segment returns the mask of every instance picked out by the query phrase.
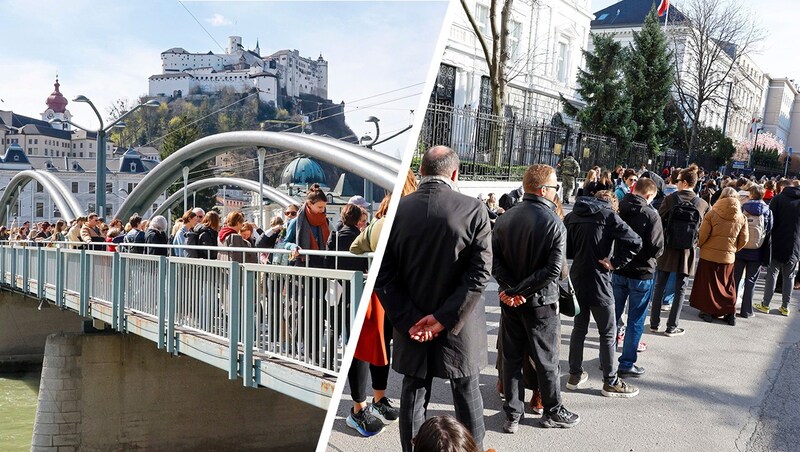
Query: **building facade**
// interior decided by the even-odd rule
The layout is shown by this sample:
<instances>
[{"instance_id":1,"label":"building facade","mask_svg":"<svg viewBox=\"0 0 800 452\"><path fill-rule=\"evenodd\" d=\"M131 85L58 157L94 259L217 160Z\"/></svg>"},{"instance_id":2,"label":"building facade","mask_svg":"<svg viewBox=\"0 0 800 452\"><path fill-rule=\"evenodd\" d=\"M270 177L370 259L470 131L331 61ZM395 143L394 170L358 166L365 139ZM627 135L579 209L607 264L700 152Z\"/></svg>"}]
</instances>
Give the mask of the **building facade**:
<instances>
[{"instance_id":1,"label":"building facade","mask_svg":"<svg viewBox=\"0 0 800 452\"><path fill-rule=\"evenodd\" d=\"M579 103L576 93L576 75L582 64L581 50L586 48L589 37L591 16L588 0L576 0L568 2L514 2L509 25L509 61L505 104L507 115L523 120L550 120L562 110L560 95ZM459 9L452 25L440 68L439 78L431 100L435 103L491 111L491 91L489 83L488 68L481 45L464 11ZM484 37L491 47L491 31L488 2L484 0L471 1L471 11Z\"/></svg>"},{"instance_id":2,"label":"building facade","mask_svg":"<svg viewBox=\"0 0 800 452\"><path fill-rule=\"evenodd\" d=\"M0 146L4 151L0 166L0 187L6 187L10 180L22 170L31 169L49 171L57 176L87 212L95 212L96 168L96 134L78 129L73 130L64 122L53 121L57 119L72 120L66 106L68 102L60 91L60 85L56 80L55 91L46 100L47 108L38 119L17 114L12 111L0 111ZM130 150L114 154L114 143L108 142L105 151L107 160L106 211L110 219L127 196L136 186L148 171L158 163L158 158L151 152L141 152ZM41 185L37 183L28 183L21 193L17 205L11 207L12 214L22 221L48 221L57 219L60 215ZM163 202L163 195L156 203ZM0 219L0 223L5 223L7 219Z\"/></svg>"}]
</instances>

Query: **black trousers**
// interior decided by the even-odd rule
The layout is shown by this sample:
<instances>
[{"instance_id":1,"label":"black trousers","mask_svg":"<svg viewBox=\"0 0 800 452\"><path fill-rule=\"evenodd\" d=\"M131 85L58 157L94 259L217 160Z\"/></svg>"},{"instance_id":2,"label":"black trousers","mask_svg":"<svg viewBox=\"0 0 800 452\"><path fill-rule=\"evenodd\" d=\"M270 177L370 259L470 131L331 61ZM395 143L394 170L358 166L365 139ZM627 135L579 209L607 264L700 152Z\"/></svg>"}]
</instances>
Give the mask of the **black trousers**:
<instances>
[{"instance_id":1,"label":"black trousers","mask_svg":"<svg viewBox=\"0 0 800 452\"><path fill-rule=\"evenodd\" d=\"M401 442L403 452L413 452L412 440L417 434L427 415L427 408L431 394L432 377L422 379L407 375L403 378L400 406L400 416L399 423ZM484 450L482 446L485 433L482 396L479 387L479 374L450 380L456 419L466 427L475 440L480 450Z\"/></svg>"},{"instance_id":2,"label":"black trousers","mask_svg":"<svg viewBox=\"0 0 800 452\"><path fill-rule=\"evenodd\" d=\"M525 354L526 358L523 361L522 377L524 384L526 390L538 390L538 384L534 361L530 351L529 341L525 341ZM501 316L496 344L497 356L495 368L498 370L498 380L504 384L503 336L504 330L502 316Z\"/></svg>"},{"instance_id":3,"label":"black trousers","mask_svg":"<svg viewBox=\"0 0 800 452\"><path fill-rule=\"evenodd\" d=\"M367 375L370 374L372 381L372 388L375 390L386 390L388 382L390 364L383 366L377 366L364 361L353 358L352 364L348 373L348 379L352 394L352 398L354 402L361 403L367 401ZM390 344L392 336L393 328L389 320L388 316L385 316L384 323L384 344L387 354L387 358L391 363L391 351Z\"/></svg>"},{"instance_id":4,"label":"black trousers","mask_svg":"<svg viewBox=\"0 0 800 452\"><path fill-rule=\"evenodd\" d=\"M556 412L561 406L559 362L560 336L560 321L556 304L533 308L525 306L514 308L502 305L503 337L503 380L505 400L504 409L508 420L518 420L524 413L524 383L522 377L523 362L526 358L526 342L535 365L537 379L545 410L552 413Z\"/></svg>"}]
</instances>

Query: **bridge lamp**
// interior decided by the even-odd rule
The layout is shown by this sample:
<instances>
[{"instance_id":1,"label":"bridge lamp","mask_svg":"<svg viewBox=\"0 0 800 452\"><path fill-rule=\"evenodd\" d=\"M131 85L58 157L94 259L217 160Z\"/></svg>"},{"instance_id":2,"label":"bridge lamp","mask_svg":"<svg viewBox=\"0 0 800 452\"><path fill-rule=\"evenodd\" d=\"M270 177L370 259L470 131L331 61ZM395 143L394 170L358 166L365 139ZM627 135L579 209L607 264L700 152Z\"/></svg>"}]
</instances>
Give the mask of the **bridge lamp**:
<instances>
[{"instance_id":1,"label":"bridge lamp","mask_svg":"<svg viewBox=\"0 0 800 452\"><path fill-rule=\"evenodd\" d=\"M96 143L96 187L106 187L106 135L108 131L117 126L124 126L123 119L139 109L143 107L152 108L156 108L160 106L159 101L151 100L137 105L114 120L109 125L105 126L101 115L96 107L90 99L83 95L79 95L73 99L74 102L87 103L93 110L99 122L100 126L97 130L91 130L68 121L66 122L76 127L86 131L96 133L97 140ZM106 190L100 189L96 191L96 200L95 204L98 216L105 221L106 217L105 198Z\"/></svg>"}]
</instances>

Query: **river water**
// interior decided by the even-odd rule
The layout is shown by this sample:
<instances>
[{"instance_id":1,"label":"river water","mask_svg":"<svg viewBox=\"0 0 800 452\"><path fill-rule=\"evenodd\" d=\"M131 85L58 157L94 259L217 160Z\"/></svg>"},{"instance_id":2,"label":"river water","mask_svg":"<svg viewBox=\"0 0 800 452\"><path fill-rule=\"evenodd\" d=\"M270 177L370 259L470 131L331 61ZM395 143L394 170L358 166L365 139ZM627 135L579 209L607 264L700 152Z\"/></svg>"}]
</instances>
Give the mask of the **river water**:
<instances>
[{"instance_id":1,"label":"river water","mask_svg":"<svg viewBox=\"0 0 800 452\"><path fill-rule=\"evenodd\" d=\"M38 391L41 374L41 368L24 372L12 373L0 373L0 452L30 451L30 447L38 396Z\"/></svg>"}]
</instances>

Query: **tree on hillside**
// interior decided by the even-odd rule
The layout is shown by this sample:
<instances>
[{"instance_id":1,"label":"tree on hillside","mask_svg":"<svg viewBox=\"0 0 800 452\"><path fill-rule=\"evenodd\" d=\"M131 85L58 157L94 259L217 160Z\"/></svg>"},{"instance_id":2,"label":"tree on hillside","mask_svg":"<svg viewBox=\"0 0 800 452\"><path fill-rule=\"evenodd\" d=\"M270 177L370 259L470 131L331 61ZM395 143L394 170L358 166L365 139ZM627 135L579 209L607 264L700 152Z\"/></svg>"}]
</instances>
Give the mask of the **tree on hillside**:
<instances>
[{"instance_id":1,"label":"tree on hillside","mask_svg":"<svg viewBox=\"0 0 800 452\"><path fill-rule=\"evenodd\" d=\"M661 27L654 7L646 17L642 30L634 33L633 44L629 52L625 69L626 90L630 97L633 120L637 125L633 140L647 144L649 149L659 153L669 140L672 125L667 123L665 112L672 98L671 90L673 81L673 55L667 48L666 38Z\"/></svg>"},{"instance_id":2,"label":"tree on hillside","mask_svg":"<svg viewBox=\"0 0 800 452\"><path fill-rule=\"evenodd\" d=\"M631 100L626 90L623 74L623 46L608 36L592 34L594 52L582 51L586 62L585 69L579 69L577 79L578 93L586 104L584 108L577 108L561 95L561 99L565 113L577 119L583 130L591 132L615 137L623 151L629 149L636 127L632 120Z\"/></svg>"},{"instance_id":3,"label":"tree on hillside","mask_svg":"<svg viewBox=\"0 0 800 452\"><path fill-rule=\"evenodd\" d=\"M676 68L683 67L681 71L676 70L675 87L680 105L688 120L689 152L695 152L697 147L702 114L709 105L722 106L725 102L726 90L722 89L734 76L736 69L743 58L753 52L756 46L762 42L766 33L753 19L752 13L746 10L742 0L686 0L682 4L681 10L686 20L671 28L670 32L675 40L675 48L680 50L675 52Z\"/></svg>"}]
</instances>

